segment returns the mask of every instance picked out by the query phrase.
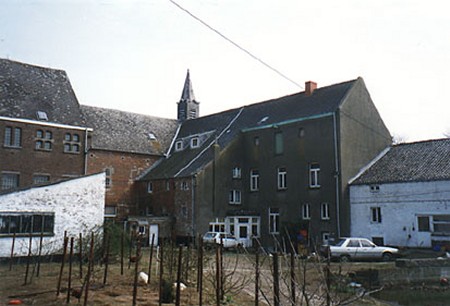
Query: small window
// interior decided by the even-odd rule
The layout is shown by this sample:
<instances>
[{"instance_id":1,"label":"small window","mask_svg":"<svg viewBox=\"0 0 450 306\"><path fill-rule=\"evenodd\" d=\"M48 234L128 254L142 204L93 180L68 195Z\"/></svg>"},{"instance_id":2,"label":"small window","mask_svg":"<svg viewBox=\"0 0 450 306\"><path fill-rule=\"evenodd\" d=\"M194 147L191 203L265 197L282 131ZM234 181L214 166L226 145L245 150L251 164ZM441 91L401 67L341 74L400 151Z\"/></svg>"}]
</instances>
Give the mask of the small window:
<instances>
[{"instance_id":1,"label":"small window","mask_svg":"<svg viewBox=\"0 0 450 306\"><path fill-rule=\"evenodd\" d=\"M299 138L303 138L305 136L305 132L304 128L299 128L298 132L298 136Z\"/></svg>"},{"instance_id":2,"label":"small window","mask_svg":"<svg viewBox=\"0 0 450 306\"><path fill-rule=\"evenodd\" d=\"M239 190L230 190L229 197L229 203L232 204L241 204L241 191Z\"/></svg>"},{"instance_id":3,"label":"small window","mask_svg":"<svg viewBox=\"0 0 450 306\"><path fill-rule=\"evenodd\" d=\"M191 148L198 148L199 146L199 138L197 137L195 137L191 139Z\"/></svg>"},{"instance_id":4,"label":"small window","mask_svg":"<svg viewBox=\"0 0 450 306\"><path fill-rule=\"evenodd\" d=\"M10 173L4 172L6 173L2 173L1 182L1 190L7 190L14 189L19 187L19 174L17 173Z\"/></svg>"},{"instance_id":5,"label":"small window","mask_svg":"<svg viewBox=\"0 0 450 306\"><path fill-rule=\"evenodd\" d=\"M50 151L52 150L53 140L53 133L50 131L37 130L36 132L35 145L35 149L38 150Z\"/></svg>"},{"instance_id":6,"label":"small window","mask_svg":"<svg viewBox=\"0 0 450 306\"><path fill-rule=\"evenodd\" d=\"M259 189L259 171L255 169L254 169L250 171L250 191L258 191Z\"/></svg>"},{"instance_id":7,"label":"small window","mask_svg":"<svg viewBox=\"0 0 450 306\"><path fill-rule=\"evenodd\" d=\"M154 133L150 132L149 134L148 132L148 136L149 140L156 140L157 139Z\"/></svg>"},{"instance_id":8,"label":"small window","mask_svg":"<svg viewBox=\"0 0 450 306\"><path fill-rule=\"evenodd\" d=\"M269 208L269 233L272 234L277 234L279 233L280 221L280 217L279 208Z\"/></svg>"},{"instance_id":9,"label":"small window","mask_svg":"<svg viewBox=\"0 0 450 306\"><path fill-rule=\"evenodd\" d=\"M275 134L275 154L278 155L283 153L284 148L283 140L283 136L282 132L278 132L276 133Z\"/></svg>"},{"instance_id":10,"label":"small window","mask_svg":"<svg viewBox=\"0 0 450 306\"><path fill-rule=\"evenodd\" d=\"M66 141L71 141L72 139L72 135L70 133L66 133L64 139Z\"/></svg>"},{"instance_id":11,"label":"small window","mask_svg":"<svg viewBox=\"0 0 450 306\"><path fill-rule=\"evenodd\" d=\"M106 188L111 188L112 186L112 170L111 168L107 168L103 171L105 171L105 177L106 175L105 184Z\"/></svg>"},{"instance_id":12,"label":"small window","mask_svg":"<svg viewBox=\"0 0 450 306\"><path fill-rule=\"evenodd\" d=\"M374 193L377 192L381 191L380 190L380 186L378 185L371 185L370 187L370 191Z\"/></svg>"},{"instance_id":13,"label":"small window","mask_svg":"<svg viewBox=\"0 0 450 306\"><path fill-rule=\"evenodd\" d=\"M49 182L50 180L50 175L36 174L38 175L33 175L33 184L36 185L45 184Z\"/></svg>"},{"instance_id":14,"label":"small window","mask_svg":"<svg viewBox=\"0 0 450 306\"><path fill-rule=\"evenodd\" d=\"M241 178L241 168L237 167L236 167L232 169L232 178L237 179Z\"/></svg>"},{"instance_id":15,"label":"small window","mask_svg":"<svg viewBox=\"0 0 450 306\"><path fill-rule=\"evenodd\" d=\"M48 117L46 112L42 111L37 111L36 116L37 114L37 119L40 120L44 121L48 121Z\"/></svg>"},{"instance_id":16,"label":"small window","mask_svg":"<svg viewBox=\"0 0 450 306\"><path fill-rule=\"evenodd\" d=\"M384 246L384 238L382 237L372 237L372 242L378 246Z\"/></svg>"},{"instance_id":17,"label":"small window","mask_svg":"<svg viewBox=\"0 0 450 306\"><path fill-rule=\"evenodd\" d=\"M283 190L287 189L287 172L286 168L282 167L283 168L278 168L277 183L278 190Z\"/></svg>"},{"instance_id":18,"label":"small window","mask_svg":"<svg viewBox=\"0 0 450 306\"><path fill-rule=\"evenodd\" d=\"M153 186L152 182L147 182L147 193L152 193L153 191Z\"/></svg>"},{"instance_id":19,"label":"small window","mask_svg":"<svg viewBox=\"0 0 450 306\"><path fill-rule=\"evenodd\" d=\"M311 218L311 213L310 208L311 208L309 203L307 203L302 205L302 219L305 220L310 220Z\"/></svg>"},{"instance_id":20,"label":"small window","mask_svg":"<svg viewBox=\"0 0 450 306\"><path fill-rule=\"evenodd\" d=\"M189 190L189 186L187 182L186 181L182 181L181 184L181 190Z\"/></svg>"},{"instance_id":21,"label":"small window","mask_svg":"<svg viewBox=\"0 0 450 306\"><path fill-rule=\"evenodd\" d=\"M382 220L381 215L381 208L379 207L371 207L371 222L374 223L381 223Z\"/></svg>"},{"instance_id":22,"label":"small window","mask_svg":"<svg viewBox=\"0 0 450 306\"><path fill-rule=\"evenodd\" d=\"M259 146L260 144L260 139L257 135L255 138L254 136L254 146Z\"/></svg>"},{"instance_id":23,"label":"small window","mask_svg":"<svg viewBox=\"0 0 450 306\"><path fill-rule=\"evenodd\" d=\"M321 219L324 220L329 220L330 218L329 204L327 203L322 203L321 206Z\"/></svg>"},{"instance_id":24,"label":"small window","mask_svg":"<svg viewBox=\"0 0 450 306\"><path fill-rule=\"evenodd\" d=\"M179 151L183 150L183 141L181 140L177 141L176 140L175 147L175 151Z\"/></svg>"},{"instance_id":25,"label":"small window","mask_svg":"<svg viewBox=\"0 0 450 306\"><path fill-rule=\"evenodd\" d=\"M76 154L80 153L81 149L80 151L81 146L80 139L79 135L77 134L66 133L64 137L64 152L67 153L76 153Z\"/></svg>"},{"instance_id":26,"label":"small window","mask_svg":"<svg viewBox=\"0 0 450 306\"><path fill-rule=\"evenodd\" d=\"M104 211L104 216L107 217L116 217L117 213L117 207L115 206L105 206Z\"/></svg>"},{"instance_id":27,"label":"small window","mask_svg":"<svg viewBox=\"0 0 450 306\"><path fill-rule=\"evenodd\" d=\"M168 180L165 181L166 191L170 191L170 181Z\"/></svg>"},{"instance_id":28,"label":"small window","mask_svg":"<svg viewBox=\"0 0 450 306\"><path fill-rule=\"evenodd\" d=\"M11 127L7 126L6 128L5 126L4 142L4 146L9 147L16 148L20 148L21 146L22 133L22 129L17 127Z\"/></svg>"},{"instance_id":29,"label":"small window","mask_svg":"<svg viewBox=\"0 0 450 306\"><path fill-rule=\"evenodd\" d=\"M417 217L418 221L418 231L421 232L429 232L430 230L430 217L428 216L419 216Z\"/></svg>"},{"instance_id":30,"label":"small window","mask_svg":"<svg viewBox=\"0 0 450 306\"><path fill-rule=\"evenodd\" d=\"M310 187L313 188L319 188L320 186L320 165L316 163L312 163L314 164L310 164L309 169L310 183Z\"/></svg>"}]
</instances>

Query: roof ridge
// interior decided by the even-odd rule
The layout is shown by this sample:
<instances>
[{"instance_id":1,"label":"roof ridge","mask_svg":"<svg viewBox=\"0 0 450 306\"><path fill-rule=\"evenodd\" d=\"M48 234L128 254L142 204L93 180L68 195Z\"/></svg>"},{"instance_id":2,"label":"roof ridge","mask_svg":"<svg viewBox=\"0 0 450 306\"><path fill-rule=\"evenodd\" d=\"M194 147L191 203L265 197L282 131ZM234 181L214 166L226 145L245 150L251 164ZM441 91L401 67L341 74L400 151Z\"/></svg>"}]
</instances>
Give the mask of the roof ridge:
<instances>
[{"instance_id":1,"label":"roof ridge","mask_svg":"<svg viewBox=\"0 0 450 306\"><path fill-rule=\"evenodd\" d=\"M125 111L117 109L100 107L96 106L86 105L80 104L81 109L86 108L90 108L100 110L112 111L117 112L129 114L132 114L149 118L161 119L164 120L177 121L176 119L160 117L151 115L134 112Z\"/></svg>"}]
</instances>

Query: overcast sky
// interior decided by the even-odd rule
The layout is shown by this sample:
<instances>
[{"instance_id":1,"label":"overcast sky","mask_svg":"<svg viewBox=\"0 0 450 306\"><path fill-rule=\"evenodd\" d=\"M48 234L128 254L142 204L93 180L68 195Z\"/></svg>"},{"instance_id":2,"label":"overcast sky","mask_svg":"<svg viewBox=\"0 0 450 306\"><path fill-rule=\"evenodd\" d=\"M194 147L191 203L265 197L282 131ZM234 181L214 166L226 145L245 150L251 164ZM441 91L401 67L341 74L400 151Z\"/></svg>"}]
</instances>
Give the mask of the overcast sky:
<instances>
[{"instance_id":1,"label":"overcast sky","mask_svg":"<svg viewBox=\"0 0 450 306\"><path fill-rule=\"evenodd\" d=\"M80 103L147 114L160 117L176 118L176 103L180 98L187 69L190 69L195 95L200 104L200 114L205 115L290 94L304 90L263 65L206 27L168 0L1 0L0 5L0 57L67 71ZM244 48L300 85L309 80L317 81L319 87L363 77L374 102L392 135L411 141L442 137L450 132L450 2L443 0L226 0L174 0L193 14Z\"/></svg>"}]
</instances>

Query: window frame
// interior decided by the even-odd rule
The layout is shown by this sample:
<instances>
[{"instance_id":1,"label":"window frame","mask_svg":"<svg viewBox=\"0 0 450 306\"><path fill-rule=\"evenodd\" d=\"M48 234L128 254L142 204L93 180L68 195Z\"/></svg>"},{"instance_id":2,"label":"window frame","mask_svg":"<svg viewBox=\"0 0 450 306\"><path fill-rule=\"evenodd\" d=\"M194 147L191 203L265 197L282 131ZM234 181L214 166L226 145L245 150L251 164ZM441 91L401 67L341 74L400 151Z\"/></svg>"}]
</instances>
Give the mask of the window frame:
<instances>
[{"instance_id":1,"label":"window frame","mask_svg":"<svg viewBox=\"0 0 450 306\"><path fill-rule=\"evenodd\" d=\"M73 154L80 154L81 152L81 139L79 134L75 132L66 132L64 136L63 145L63 151L64 153Z\"/></svg>"},{"instance_id":2,"label":"window frame","mask_svg":"<svg viewBox=\"0 0 450 306\"><path fill-rule=\"evenodd\" d=\"M183 141L181 140L177 140L175 143L175 151L178 152L183 150Z\"/></svg>"},{"instance_id":3,"label":"window frame","mask_svg":"<svg viewBox=\"0 0 450 306\"><path fill-rule=\"evenodd\" d=\"M150 180L148 183L147 181L147 186L146 186L147 188L146 189L148 194L154 193L153 192L153 184Z\"/></svg>"},{"instance_id":4,"label":"window frame","mask_svg":"<svg viewBox=\"0 0 450 306\"><path fill-rule=\"evenodd\" d=\"M18 172L13 172L3 171L5 172L1 172L0 181L0 190L4 191L7 190L14 190L20 187L20 173ZM14 179L10 180L15 184L5 184L5 183L8 178L9 177Z\"/></svg>"},{"instance_id":5,"label":"window frame","mask_svg":"<svg viewBox=\"0 0 450 306\"><path fill-rule=\"evenodd\" d=\"M274 134L274 151L275 155L282 155L284 152L284 144L283 133L280 131L279 131Z\"/></svg>"},{"instance_id":6,"label":"window frame","mask_svg":"<svg viewBox=\"0 0 450 306\"><path fill-rule=\"evenodd\" d=\"M258 169L251 169L250 172L250 191L253 192L259 191L259 180L260 176L259 171Z\"/></svg>"},{"instance_id":7,"label":"window frame","mask_svg":"<svg viewBox=\"0 0 450 306\"><path fill-rule=\"evenodd\" d=\"M9 237L14 235L19 236L29 236L30 234L34 237L42 235L47 236L54 236L55 220L55 212L0 212L0 221L1 219L0 225L4 227L6 223L8 226L7 232L4 228L0 227L0 237ZM39 230L36 230L35 226L37 219L35 223L36 218L41 218L41 225ZM14 222L17 224L16 229L12 231L10 226L12 222ZM15 221L10 221L13 216L16 220ZM4 221L3 218L8 218L9 220ZM30 230L23 230L28 228Z\"/></svg>"},{"instance_id":8,"label":"window frame","mask_svg":"<svg viewBox=\"0 0 450 306\"><path fill-rule=\"evenodd\" d=\"M241 177L241 168L239 167L234 167L232 170L232 178L235 179L240 179Z\"/></svg>"},{"instance_id":9,"label":"window frame","mask_svg":"<svg viewBox=\"0 0 450 306\"><path fill-rule=\"evenodd\" d=\"M191 148L196 148L200 147L200 142L199 137L195 137L191 138L190 144Z\"/></svg>"},{"instance_id":10,"label":"window frame","mask_svg":"<svg viewBox=\"0 0 450 306\"><path fill-rule=\"evenodd\" d=\"M381 207L379 206L372 206L373 207L370 207L371 218L370 216L371 223L375 223L379 224L382 223Z\"/></svg>"},{"instance_id":11,"label":"window frame","mask_svg":"<svg viewBox=\"0 0 450 306\"><path fill-rule=\"evenodd\" d=\"M229 193L229 204L238 205L240 205L242 202L242 194L240 190L238 189L231 189Z\"/></svg>"},{"instance_id":12,"label":"window frame","mask_svg":"<svg viewBox=\"0 0 450 306\"><path fill-rule=\"evenodd\" d=\"M286 190L287 188L287 168L285 167L279 167L277 170L277 189L280 190Z\"/></svg>"},{"instance_id":13,"label":"window frame","mask_svg":"<svg viewBox=\"0 0 450 306\"><path fill-rule=\"evenodd\" d=\"M9 148L21 148L22 146L22 128L15 126L5 126L4 133L3 146Z\"/></svg>"},{"instance_id":14,"label":"window frame","mask_svg":"<svg viewBox=\"0 0 450 306\"><path fill-rule=\"evenodd\" d=\"M309 187L312 188L320 188L320 164L318 163L310 163L309 166Z\"/></svg>"},{"instance_id":15,"label":"window frame","mask_svg":"<svg viewBox=\"0 0 450 306\"><path fill-rule=\"evenodd\" d=\"M321 220L330 220L330 206L328 202L325 202L321 203Z\"/></svg>"},{"instance_id":16,"label":"window frame","mask_svg":"<svg viewBox=\"0 0 450 306\"><path fill-rule=\"evenodd\" d=\"M311 220L311 207L310 203L304 203L302 206L302 219L305 220Z\"/></svg>"},{"instance_id":17,"label":"window frame","mask_svg":"<svg viewBox=\"0 0 450 306\"><path fill-rule=\"evenodd\" d=\"M280 212L279 208L271 207L269 209L269 234L279 234L280 226Z\"/></svg>"}]
</instances>

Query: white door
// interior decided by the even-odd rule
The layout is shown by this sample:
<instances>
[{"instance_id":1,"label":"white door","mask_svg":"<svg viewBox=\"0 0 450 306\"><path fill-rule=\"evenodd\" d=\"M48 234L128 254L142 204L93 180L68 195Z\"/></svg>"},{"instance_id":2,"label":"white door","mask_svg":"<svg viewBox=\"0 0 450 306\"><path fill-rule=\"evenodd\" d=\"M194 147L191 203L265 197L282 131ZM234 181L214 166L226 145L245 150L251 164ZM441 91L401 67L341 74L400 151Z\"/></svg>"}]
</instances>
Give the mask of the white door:
<instances>
[{"instance_id":1,"label":"white door","mask_svg":"<svg viewBox=\"0 0 450 306\"><path fill-rule=\"evenodd\" d=\"M150 224L149 229L149 246L151 245L152 241L152 237L154 234L154 246L158 245L158 235L159 229L158 224Z\"/></svg>"}]
</instances>

